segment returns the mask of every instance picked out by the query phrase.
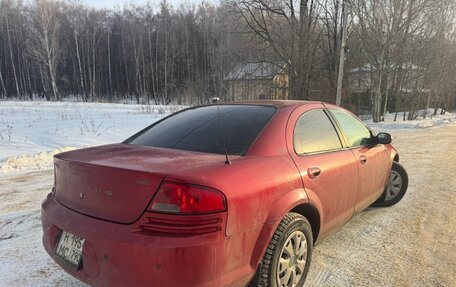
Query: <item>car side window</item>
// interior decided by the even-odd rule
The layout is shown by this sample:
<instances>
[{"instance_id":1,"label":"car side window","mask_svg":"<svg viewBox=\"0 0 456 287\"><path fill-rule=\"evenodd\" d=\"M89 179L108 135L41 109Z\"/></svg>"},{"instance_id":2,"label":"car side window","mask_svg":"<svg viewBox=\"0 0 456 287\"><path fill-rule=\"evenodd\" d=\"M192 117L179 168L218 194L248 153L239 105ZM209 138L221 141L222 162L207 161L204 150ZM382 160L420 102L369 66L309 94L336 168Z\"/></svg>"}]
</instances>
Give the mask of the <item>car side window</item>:
<instances>
[{"instance_id":1,"label":"car side window","mask_svg":"<svg viewBox=\"0 0 456 287\"><path fill-rule=\"evenodd\" d=\"M333 125L325 112L321 108L303 113L295 125L294 136L294 147L297 154L303 154L308 153L328 151L342 148L341 142Z\"/></svg>"},{"instance_id":2,"label":"car side window","mask_svg":"<svg viewBox=\"0 0 456 287\"><path fill-rule=\"evenodd\" d=\"M333 114L340 126L345 136L347 143L349 147L364 145L369 144L371 137L371 133L369 129L358 119L352 115L342 110L334 109L330 109L331 113Z\"/></svg>"}]
</instances>

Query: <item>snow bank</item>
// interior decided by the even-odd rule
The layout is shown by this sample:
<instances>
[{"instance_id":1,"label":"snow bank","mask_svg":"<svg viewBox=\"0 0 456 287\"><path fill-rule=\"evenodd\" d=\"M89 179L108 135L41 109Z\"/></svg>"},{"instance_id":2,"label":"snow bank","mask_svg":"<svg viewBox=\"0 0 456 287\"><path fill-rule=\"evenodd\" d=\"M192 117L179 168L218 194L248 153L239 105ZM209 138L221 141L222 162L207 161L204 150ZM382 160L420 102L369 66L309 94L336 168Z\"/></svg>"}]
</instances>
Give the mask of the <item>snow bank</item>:
<instances>
[{"instance_id":1,"label":"snow bank","mask_svg":"<svg viewBox=\"0 0 456 287\"><path fill-rule=\"evenodd\" d=\"M26 155L28 154L9 157L0 167L0 178L5 177L17 176L21 174L39 170L51 169L53 165L53 157L55 154L75 149L75 147L64 147L48 152L41 152L36 154Z\"/></svg>"},{"instance_id":2,"label":"snow bank","mask_svg":"<svg viewBox=\"0 0 456 287\"><path fill-rule=\"evenodd\" d=\"M419 117L415 120L411 120L403 121L403 113L399 113L395 122L394 119L395 113L390 113L386 114L384 122L377 123L373 123L372 117L364 118L365 122L375 130L378 131L387 131L387 132L419 129L430 128L437 128L447 126L456 125L456 114L454 114L447 112L443 115L441 115L439 110L438 115L434 116L432 115L433 109L430 109L427 114L427 118L423 118L423 111L418 112Z\"/></svg>"}]
</instances>

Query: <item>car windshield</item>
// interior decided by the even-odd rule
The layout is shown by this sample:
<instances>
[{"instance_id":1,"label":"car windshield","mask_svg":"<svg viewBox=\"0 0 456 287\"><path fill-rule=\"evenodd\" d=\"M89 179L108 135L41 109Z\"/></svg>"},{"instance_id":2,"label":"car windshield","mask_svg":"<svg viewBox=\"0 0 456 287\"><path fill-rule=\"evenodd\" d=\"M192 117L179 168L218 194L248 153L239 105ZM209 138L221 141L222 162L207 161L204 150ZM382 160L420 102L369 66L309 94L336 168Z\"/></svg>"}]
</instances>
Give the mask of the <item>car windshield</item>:
<instances>
[{"instance_id":1,"label":"car windshield","mask_svg":"<svg viewBox=\"0 0 456 287\"><path fill-rule=\"evenodd\" d=\"M277 108L271 106L241 105L212 105L187 109L172 115L152 125L128 139L125 143L165 148L177 149L209 153L225 154L224 139L228 154L233 155L243 155L248 149L259 134L272 117ZM221 116L219 117L218 107L219 107Z\"/></svg>"}]
</instances>

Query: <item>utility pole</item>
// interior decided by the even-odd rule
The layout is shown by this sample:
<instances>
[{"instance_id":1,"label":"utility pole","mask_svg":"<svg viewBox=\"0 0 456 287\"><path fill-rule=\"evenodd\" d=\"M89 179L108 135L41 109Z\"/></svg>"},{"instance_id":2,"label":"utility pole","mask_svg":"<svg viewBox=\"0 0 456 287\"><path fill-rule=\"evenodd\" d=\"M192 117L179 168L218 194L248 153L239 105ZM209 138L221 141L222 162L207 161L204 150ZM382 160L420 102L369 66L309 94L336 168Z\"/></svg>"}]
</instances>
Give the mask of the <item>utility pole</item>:
<instances>
[{"instance_id":1,"label":"utility pole","mask_svg":"<svg viewBox=\"0 0 456 287\"><path fill-rule=\"evenodd\" d=\"M344 74L345 57L346 49L347 32L348 26L348 20L347 5L346 0L342 0L342 35L340 52L340 56L338 73L338 77L336 95L336 105L340 106L341 104L342 85Z\"/></svg>"}]
</instances>

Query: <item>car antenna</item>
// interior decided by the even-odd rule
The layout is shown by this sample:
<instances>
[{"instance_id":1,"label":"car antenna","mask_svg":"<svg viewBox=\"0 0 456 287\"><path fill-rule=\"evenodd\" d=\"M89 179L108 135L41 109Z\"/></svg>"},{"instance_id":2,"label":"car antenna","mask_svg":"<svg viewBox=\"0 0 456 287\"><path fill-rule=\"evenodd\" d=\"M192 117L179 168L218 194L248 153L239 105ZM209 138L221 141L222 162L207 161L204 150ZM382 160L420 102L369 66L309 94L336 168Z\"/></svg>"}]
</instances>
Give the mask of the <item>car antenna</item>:
<instances>
[{"instance_id":1,"label":"car antenna","mask_svg":"<svg viewBox=\"0 0 456 287\"><path fill-rule=\"evenodd\" d=\"M212 98L212 100L213 103L217 103L218 116L219 120L219 125L222 136L222 141L225 153L226 161L225 159L225 164L230 165L231 163L231 161L229 159L228 153L224 136L221 114L220 109L220 103L219 105L220 99L217 97Z\"/></svg>"}]
</instances>

